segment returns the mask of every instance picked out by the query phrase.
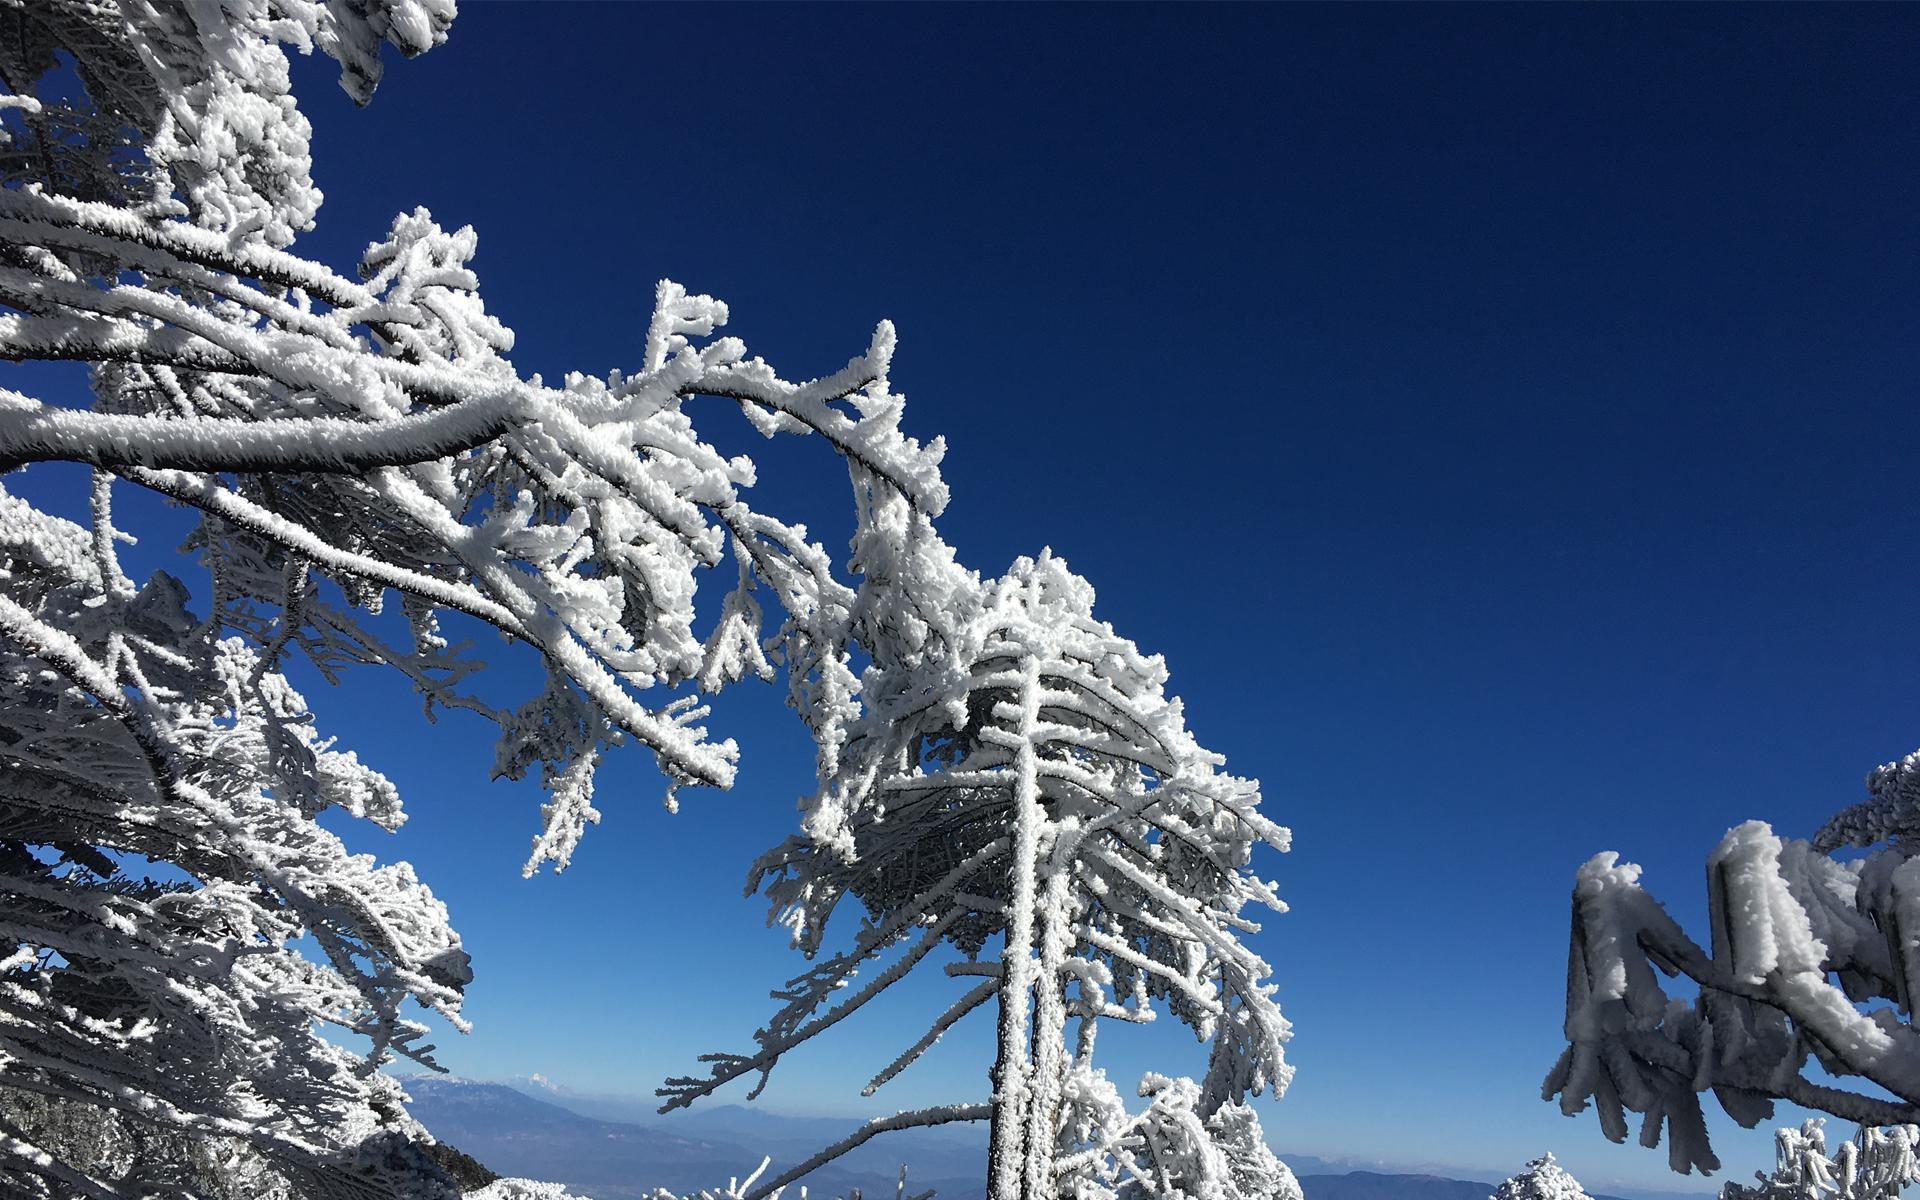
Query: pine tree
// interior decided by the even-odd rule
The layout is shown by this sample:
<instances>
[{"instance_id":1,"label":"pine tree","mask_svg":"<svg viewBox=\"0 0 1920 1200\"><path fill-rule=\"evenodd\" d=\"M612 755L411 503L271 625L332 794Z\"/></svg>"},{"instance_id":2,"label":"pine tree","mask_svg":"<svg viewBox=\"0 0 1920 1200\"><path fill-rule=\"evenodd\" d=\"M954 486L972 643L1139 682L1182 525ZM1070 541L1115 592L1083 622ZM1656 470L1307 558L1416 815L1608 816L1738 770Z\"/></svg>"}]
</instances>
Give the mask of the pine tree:
<instances>
[{"instance_id":1,"label":"pine tree","mask_svg":"<svg viewBox=\"0 0 1920 1200\"><path fill-rule=\"evenodd\" d=\"M876 703L852 726L805 818L805 832L763 857L749 882L769 892L775 915L810 957L821 950L828 920L845 899L859 903L866 917L852 947L827 957L776 995L785 1002L749 1054L708 1056L710 1074L668 1081L665 1110L685 1105L744 1075L766 1075L786 1052L822 1033L900 980L944 943L965 956L946 972L975 982L867 1086L868 1095L902 1072L964 1016L991 1003L997 1008L997 1049L990 1099L891 1117L764 1185L773 1190L882 1129L961 1120L991 1121L990 1194L998 1200L1143 1187L1158 1196L1182 1180L1229 1180L1218 1137L1241 1147L1240 1170L1264 1196L1289 1191L1285 1167L1257 1156L1258 1125L1243 1098L1284 1088L1291 1074L1281 1050L1290 1030L1272 1000L1267 967L1240 939L1257 928L1241 912L1250 903L1283 910L1271 886L1248 869L1257 844L1286 849L1289 835L1259 812L1257 784L1225 774L1186 729L1180 702L1165 696L1166 667L1093 617L1093 589L1053 556L1019 560L1004 578L979 585L930 545L918 573L946 580L940 594L965 617L907 666L877 659L864 690ZM1129 1115L1092 1061L1100 1021L1151 1021L1159 1004L1212 1047L1203 1082L1148 1077L1140 1092L1152 1101L1143 1115ZM886 961L864 986L851 987L857 970Z\"/></svg>"}]
</instances>

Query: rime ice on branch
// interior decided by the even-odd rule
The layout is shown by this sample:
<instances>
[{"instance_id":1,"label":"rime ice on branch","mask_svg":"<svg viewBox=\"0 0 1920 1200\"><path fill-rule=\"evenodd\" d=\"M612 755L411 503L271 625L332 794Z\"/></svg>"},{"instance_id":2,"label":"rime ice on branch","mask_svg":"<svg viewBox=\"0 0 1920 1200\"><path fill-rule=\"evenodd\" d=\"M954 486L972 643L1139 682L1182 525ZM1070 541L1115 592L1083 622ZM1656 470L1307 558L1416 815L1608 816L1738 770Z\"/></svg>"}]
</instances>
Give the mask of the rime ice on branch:
<instances>
[{"instance_id":1,"label":"rime ice on branch","mask_svg":"<svg viewBox=\"0 0 1920 1200\"><path fill-rule=\"evenodd\" d=\"M1707 860L1710 945L1696 944L1640 884L1640 870L1605 852L1581 867L1574 892L1565 1031L1569 1044L1542 1089L1571 1115L1594 1103L1608 1138L1625 1139L1625 1110L1642 1114L1641 1144L1657 1146L1664 1122L1670 1163L1677 1172L1717 1170L1699 1097L1707 1091L1736 1122L1749 1128L1772 1116L1774 1099L1783 1099L1870 1126L1920 1122L1920 1036L1910 1024L1920 973L1920 752L1877 769L1868 779L1869 801L1839 814L1812 841L1783 839L1757 820L1731 830ZM1683 975L1699 989L1695 998L1671 997L1659 975ZM1874 849L1864 857L1834 858L1842 846Z\"/></svg>"}]
</instances>

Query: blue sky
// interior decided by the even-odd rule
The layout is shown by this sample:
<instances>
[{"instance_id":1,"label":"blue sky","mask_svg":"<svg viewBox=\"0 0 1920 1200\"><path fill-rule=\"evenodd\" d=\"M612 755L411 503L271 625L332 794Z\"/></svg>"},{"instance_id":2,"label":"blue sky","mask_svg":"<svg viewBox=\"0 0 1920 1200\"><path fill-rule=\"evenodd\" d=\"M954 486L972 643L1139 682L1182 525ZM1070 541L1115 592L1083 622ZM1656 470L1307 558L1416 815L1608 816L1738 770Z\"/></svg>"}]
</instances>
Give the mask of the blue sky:
<instances>
[{"instance_id":1,"label":"blue sky","mask_svg":"<svg viewBox=\"0 0 1920 1200\"><path fill-rule=\"evenodd\" d=\"M894 375L913 433L948 438L946 539L983 572L1049 544L1097 585L1102 616L1167 659L1196 731L1264 789L1297 850L1267 864L1295 909L1258 936L1296 1030L1297 1083L1262 1119L1285 1150L1510 1170L1548 1146L1588 1184L1709 1189L1536 1098L1558 1050L1571 874L1594 851L1617 848L1697 928L1704 856L1728 826L1756 816L1800 835L1858 795L1865 771L1918 745L1914 445L1920 14L1915 8L693 7L467 4L446 47L392 69L370 109L354 111L318 63L297 68L326 203L306 251L342 266L412 205L481 232L478 272L527 372L634 366L658 277L728 299L735 333L793 378L838 368L885 316L902 331ZM484 731L454 718L429 730L401 691L371 677L313 701L332 729L402 784L414 822L365 848L412 860L450 905L478 963L473 1034L444 1046L453 1070L489 1078L537 1072L582 1091L646 1093L702 1051L743 1047L771 1008L764 993L799 966L738 887L750 858L785 834L811 777L808 746L770 688L728 697L715 717L748 751L733 794L692 793L671 817L637 753L604 777L605 818L563 876L517 877L537 816L534 788L488 782ZM944 1005L939 980L792 1062L765 1098L777 1109L857 1113L857 1086ZM761 506L801 512L838 549L845 474L816 445L768 455ZM986 1029L963 1030L883 1094L886 1108L985 1093ZM1108 1043L1110 1074L1199 1069L1193 1043L1165 1030ZM1738 1176L1769 1161L1768 1139L1714 1122L1721 1155Z\"/></svg>"}]
</instances>

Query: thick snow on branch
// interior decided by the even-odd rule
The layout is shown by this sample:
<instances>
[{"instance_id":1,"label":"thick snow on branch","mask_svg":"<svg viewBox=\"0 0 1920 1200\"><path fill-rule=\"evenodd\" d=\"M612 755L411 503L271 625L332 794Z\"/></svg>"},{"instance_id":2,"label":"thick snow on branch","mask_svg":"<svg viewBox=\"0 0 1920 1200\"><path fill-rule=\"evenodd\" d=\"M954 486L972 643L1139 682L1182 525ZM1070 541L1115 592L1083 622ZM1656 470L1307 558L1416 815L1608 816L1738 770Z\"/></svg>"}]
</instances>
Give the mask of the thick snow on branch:
<instances>
[{"instance_id":1,"label":"thick snow on branch","mask_svg":"<svg viewBox=\"0 0 1920 1200\"><path fill-rule=\"evenodd\" d=\"M1556 1163L1550 1152L1530 1161L1522 1171L1504 1181L1497 1188L1489 1200L1588 1200L1587 1193L1574 1177Z\"/></svg>"},{"instance_id":2,"label":"thick snow on branch","mask_svg":"<svg viewBox=\"0 0 1920 1200\"><path fill-rule=\"evenodd\" d=\"M1885 841L1915 842L1920 831L1920 751L1915 751L1897 761L1884 764L1872 772L1866 780L1869 800L1841 811L1814 836L1813 843L1818 850L1829 851L1845 846L1863 848Z\"/></svg>"},{"instance_id":3,"label":"thick snow on branch","mask_svg":"<svg viewBox=\"0 0 1920 1200\"><path fill-rule=\"evenodd\" d=\"M1749 822L1730 831L1708 859L1709 946L1698 945L1640 885L1640 869L1603 853L1581 868L1575 888L1565 1027L1569 1044L1542 1091L1571 1115L1593 1103L1607 1137L1624 1140L1627 1111L1641 1114L1640 1142L1657 1146L1664 1128L1674 1170L1717 1170L1699 1097L1706 1091L1740 1124L1749 1128L1772 1115L1774 1099L1784 1099L1871 1126L1920 1121L1920 1036L1911 1025L1914 996L1920 992L1920 863L1911 840L1914 756L1870 776L1871 801L1840 816L1813 842L1778 838L1763 822ZM1841 861L1820 851L1845 844L1866 845L1883 836L1894 840L1863 858ZM1669 996L1660 975L1684 975L1699 991L1691 998Z\"/></svg>"}]
</instances>

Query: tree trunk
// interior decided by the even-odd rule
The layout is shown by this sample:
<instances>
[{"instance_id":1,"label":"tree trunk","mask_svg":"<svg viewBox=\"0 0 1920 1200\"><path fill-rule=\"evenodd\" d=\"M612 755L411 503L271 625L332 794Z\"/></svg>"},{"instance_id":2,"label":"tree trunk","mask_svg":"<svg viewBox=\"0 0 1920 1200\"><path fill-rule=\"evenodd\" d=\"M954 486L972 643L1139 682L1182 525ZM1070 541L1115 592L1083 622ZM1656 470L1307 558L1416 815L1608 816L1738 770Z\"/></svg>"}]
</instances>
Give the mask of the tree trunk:
<instances>
[{"instance_id":1,"label":"tree trunk","mask_svg":"<svg viewBox=\"0 0 1920 1200\"><path fill-rule=\"evenodd\" d=\"M1035 983L1034 932L1040 834L1047 817L1040 802L1037 756L1034 744L1040 704L1039 661L1029 653L1021 663L1021 683L1016 698L1018 717L1012 809L1011 884L1002 957L998 1051L995 1067L987 1200L1023 1200L1027 1190L1025 1119L1031 1091L1031 1008Z\"/></svg>"},{"instance_id":2,"label":"tree trunk","mask_svg":"<svg viewBox=\"0 0 1920 1200\"><path fill-rule=\"evenodd\" d=\"M1008 1053L1021 1040L1017 1029L1012 1027L1019 1019L1004 982L999 998L999 1051L989 1076L992 1089L988 1173L988 1200L1019 1200L1023 1175L1020 1152L1024 1129L1023 1106L1019 1101L1024 1092L1025 1053Z\"/></svg>"},{"instance_id":3,"label":"tree trunk","mask_svg":"<svg viewBox=\"0 0 1920 1200\"><path fill-rule=\"evenodd\" d=\"M1053 862L1041 893L1043 899L1036 917L1039 958L1034 987L1030 1066L1026 1102L1023 1151L1026 1200L1051 1200L1055 1192L1054 1165L1067 1065L1064 1041L1066 1014L1061 978L1069 945L1065 924L1067 866Z\"/></svg>"}]
</instances>

